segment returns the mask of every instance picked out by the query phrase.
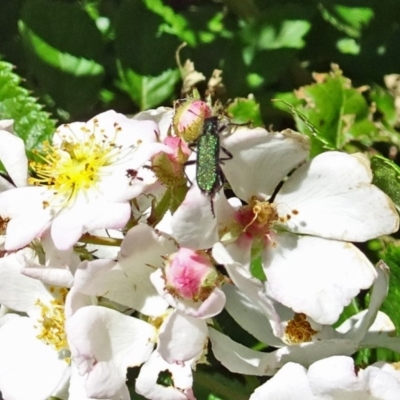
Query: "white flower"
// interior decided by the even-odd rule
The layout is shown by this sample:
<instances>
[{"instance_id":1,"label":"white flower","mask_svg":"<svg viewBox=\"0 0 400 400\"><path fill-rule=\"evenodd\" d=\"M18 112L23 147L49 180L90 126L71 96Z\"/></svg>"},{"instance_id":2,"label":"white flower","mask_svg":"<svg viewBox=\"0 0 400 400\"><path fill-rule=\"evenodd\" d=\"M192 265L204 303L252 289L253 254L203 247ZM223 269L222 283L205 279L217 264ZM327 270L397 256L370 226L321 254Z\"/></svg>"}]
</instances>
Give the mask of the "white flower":
<instances>
[{"instance_id":1,"label":"white flower","mask_svg":"<svg viewBox=\"0 0 400 400\"><path fill-rule=\"evenodd\" d=\"M33 258L35 254L29 249L24 249L19 252L8 255L0 259L0 279L2 283L0 290L0 303L8 308L25 314L21 316L16 314L7 314L0 318L0 389L4 397L10 400L42 400L52 395L63 397L62 394L68 384L70 376L69 351L65 335L64 326L65 317L64 310L64 300L67 292L64 288L49 287L38 281L22 275L20 271L26 265L26 259Z\"/></svg>"},{"instance_id":2,"label":"white flower","mask_svg":"<svg viewBox=\"0 0 400 400\"><path fill-rule=\"evenodd\" d=\"M328 325L319 325L303 314L295 314L289 309L267 299L263 294L262 284L254 278L247 276L244 269L236 269L229 272L235 285L224 285L224 291L227 297L227 310L240 325L260 341L279 349L266 354L249 349L224 335L210 328L210 333L214 354L228 369L234 372L258 375L271 375L288 362L295 362L307 366L320 359L334 355L351 355L361 348L372 348L383 347L396 351L400 351L400 340L394 336L395 327L391 320L383 313L378 311L387 294L388 288L389 269L382 261L377 268L378 276L374 283L370 300L369 308L353 316L344 322L336 329Z\"/></svg>"},{"instance_id":3,"label":"white flower","mask_svg":"<svg viewBox=\"0 0 400 400\"><path fill-rule=\"evenodd\" d=\"M239 129L223 139L222 144L234 157L222 165L223 171L235 194L248 204L244 205L237 199L226 200L222 192L214 199L215 219L210 212L210 198L203 195L194 187L190 190L185 200L174 215L173 232L180 244L192 248L206 248L214 245L213 256L218 263L250 269L252 265L260 265L266 277L265 293L298 313L303 312L318 322L328 324L336 321L342 310L360 290L370 287L375 277L374 269L366 257L348 241L363 241L396 231L399 223L398 215L390 199L371 183L372 175L367 158L359 154L352 155L336 152L323 153L300 167L284 181L285 176L307 157L309 144L305 137L289 130L277 134L260 129ZM283 180L283 184L276 193L277 186Z\"/></svg>"},{"instance_id":4,"label":"white flower","mask_svg":"<svg viewBox=\"0 0 400 400\"><path fill-rule=\"evenodd\" d=\"M249 400L263 400L267 399L280 400L319 400L328 399L332 400L355 399L398 400L400 391L400 375L389 363L379 367L373 365L357 371L353 361L350 357L342 356L335 356L315 362L307 369L298 364L288 363L270 380L255 390Z\"/></svg>"},{"instance_id":5,"label":"white flower","mask_svg":"<svg viewBox=\"0 0 400 400\"><path fill-rule=\"evenodd\" d=\"M0 389L5 399L10 400L43 400L52 395L65 398L59 394L64 391L70 377L70 367L67 361L59 357L58 351L37 338L36 322L30 318L13 314L9 314L0 319Z\"/></svg>"},{"instance_id":6,"label":"white flower","mask_svg":"<svg viewBox=\"0 0 400 400\"><path fill-rule=\"evenodd\" d=\"M113 111L108 111L92 119L86 123L77 122L60 126L54 134L52 145L45 146L46 153L42 157L43 163L30 163L35 175L29 179L31 186L8 190L0 194L0 216L7 225L6 249L13 250L28 244L33 238L42 236L49 227L56 247L63 250L72 247L84 232L95 229L124 227L130 216L129 200L140 194L149 185L154 183L156 177L148 170L141 167L155 154L166 147L157 141L158 125L152 121L131 120Z\"/></svg>"}]
</instances>

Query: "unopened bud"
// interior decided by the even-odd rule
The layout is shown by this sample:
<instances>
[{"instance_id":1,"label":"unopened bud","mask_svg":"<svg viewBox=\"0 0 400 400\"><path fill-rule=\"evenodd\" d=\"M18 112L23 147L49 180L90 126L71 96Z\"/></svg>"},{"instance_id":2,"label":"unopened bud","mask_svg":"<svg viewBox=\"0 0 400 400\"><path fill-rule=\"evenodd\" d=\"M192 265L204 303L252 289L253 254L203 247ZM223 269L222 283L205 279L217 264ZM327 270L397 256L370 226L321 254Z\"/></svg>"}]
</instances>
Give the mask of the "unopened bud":
<instances>
[{"instance_id":1,"label":"unopened bud","mask_svg":"<svg viewBox=\"0 0 400 400\"><path fill-rule=\"evenodd\" d=\"M178 252L171 254L167 259L164 273L166 290L174 296L180 298L189 299L195 301L202 301L206 300L212 291L221 284L221 279L210 258L204 251L196 251L182 247Z\"/></svg>"},{"instance_id":2,"label":"unopened bud","mask_svg":"<svg viewBox=\"0 0 400 400\"><path fill-rule=\"evenodd\" d=\"M188 143L194 142L202 132L204 119L212 116L212 111L209 105L203 101L194 99L190 99L178 106L173 117L173 127L176 135L182 138Z\"/></svg>"}]
</instances>

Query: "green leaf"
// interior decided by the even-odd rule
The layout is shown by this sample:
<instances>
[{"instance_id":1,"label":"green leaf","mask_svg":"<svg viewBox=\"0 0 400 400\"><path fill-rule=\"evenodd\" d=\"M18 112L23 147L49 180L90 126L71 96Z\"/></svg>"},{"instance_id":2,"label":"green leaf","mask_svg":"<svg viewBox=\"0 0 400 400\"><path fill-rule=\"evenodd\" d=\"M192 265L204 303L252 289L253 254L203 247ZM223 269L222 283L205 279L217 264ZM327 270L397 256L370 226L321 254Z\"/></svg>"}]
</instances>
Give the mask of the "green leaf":
<instances>
[{"instance_id":1,"label":"green leaf","mask_svg":"<svg viewBox=\"0 0 400 400\"><path fill-rule=\"evenodd\" d=\"M373 172L373 183L377 186L383 191L392 199L396 206L399 211L400 209L400 167L392 161L382 156L374 156L371 160L371 168Z\"/></svg>"},{"instance_id":2,"label":"green leaf","mask_svg":"<svg viewBox=\"0 0 400 400\"><path fill-rule=\"evenodd\" d=\"M312 143L312 156L322 152L324 148L343 149L349 142L357 140L366 145L370 145L375 137L379 136L379 130L372 119L371 110L362 93L363 89L352 88L350 80L344 77L341 70L334 64L331 73L325 74L314 74L315 84L302 87L295 92L297 98L292 103L296 110L295 120L299 131L310 136ZM315 127L315 133L309 126ZM304 124L305 118L309 123Z\"/></svg>"},{"instance_id":3,"label":"green leaf","mask_svg":"<svg viewBox=\"0 0 400 400\"><path fill-rule=\"evenodd\" d=\"M163 31L177 36L183 41L187 43L192 46L196 44L195 32L188 27L188 22L185 17L181 14L176 13L171 7L167 6L160 0L144 0L146 7L161 17L165 22L162 27Z\"/></svg>"},{"instance_id":4,"label":"green leaf","mask_svg":"<svg viewBox=\"0 0 400 400\"><path fill-rule=\"evenodd\" d=\"M350 7L342 5L335 5L331 8L325 7L321 4L318 4L324 19L337 29L352 37L356 38L361 37L362 29L369 24L369 23L374 16L374 9L367 7Z\"/></svg>"},{"instance_id":5,"label":"green leaf","mask_svg":"<svg viewBox=\"0 0 400 400\"><path fill-rule=\"evenodd\" d=\"M383 122L386 125L393 127L397 124L397 118L395 104L395 99L388 91L377 85L374 85L369 95L370 99L375 103L377 110L381 113Z\"/></svg>"},{"instance_id":6,"label":"green leaf","mask_svg":"<svg viewBox=\"0 0 400 400\"><path fill-rule=\"evenodd\" d=\"M346 37L346 38L337 39L336 46L341 53L346 54L357 55L359 54L361 50L360 46L355 39Z\"/></svg>"},{"instance_id":7,"label":"green leaf","mask_svg":"<svg viewBox=\"0 0 400 400\"><path fill-rule=\"evenodd\" d=\"M230 104L229 104L226 110L232 118L232 123L235 124L235 123L240 124L251 123L255 127L263 126L263 123L260 111L260 105L256 102L254 98L237 98Z\"/></svg>"},{"instance_id":8,"label":"green leaf","mask_svg":"<svg viewBox=\"0 0 400 400\"><path fill-rule=\"evenodd\" d=\"M295 119L300 132L304 133L311 137L315 139L314 148L318 145L321 149L332 150L336 150L321 134L316 128L309 120L306 116L299 111L300 106L299 105L296 107L284 100L279 98L272 100L278 104L283 104L286 108L287 106ZM285 98L292 100L290 96L282 96ZM276 108L285 109L281 105ZM293 102L295 103L298 101L294 100Z\"/></svg>"},{"instance_id":9,"label":"green leaf","mask_svg":"<svg viewBox=\"0 0 400 400\"><path fill-rule=\"evenodd\" d=\"M400 247L390 244L382 255L382 258L385 262L390 268L390 272L389 291L388 295L383 304L381 310L387 314L391 319L395 325L398 333L400 329Z\"/></svg>"},{"instance_id":10,"label":"green leaf","mask_svg":"<svg viewBox=\"0 0 400 400\"><path fill-rule=\"evenodd\" d=\"M30 67L40 84L59 106L72 113L81 114L92 107L93 103L97 101L104 75L103 60L105 56L102 37L95 24L85 12L75 4L70 4L61 1L45 0L33 0L25 2L22 12L22 19L19 23L20 33L28 55Z\"/></svg>"},{"instance_id":11,"label":"green leaf","mask_svg":"<svg viewBox=\"0 0 400 400\"><path fill-rule=\"evenodd\" d=\"M43 111L43 106L39 104L35 98L31 97L28 91L21 86L22 79L12 71L13 68L11 64L4 62L0 62L0 119L14 119L14 131L24 140L27 150L31 150L39 147L42 142L51 138L54 132L55 128L54 120L50 119L49 113Z\"/></svg>"},{"instance_id":12,"label":"green leaf","mask_svg":"<svg viewBox=\"0 0 400 400\"><path fill-rule=\"evenodd\" d=\"M173 92L176 85L180 78L180 74L178 70L166 70L158 76L143 76L128 68L124 68L118 63L118 70L121 81L121 89L127 92L131 99L138 105L141 110L145 110L157 106L169 98Z\"/></svg>"},{"instance_id":13,"label":"green leaf","mask_svg":"<svg viewBox=\"0 0 400 400\"><path fill-rule=\"evenodd\" d=\"M63 53L58 50L44 41L24 24L22 21L20 24L20 32L31 48L42 61L50 66L56 68L65 73L77 76L94 76L103 73L103 67L99 64L87 59L77 57L67 53Z\"/></svg>"}]
</instances>

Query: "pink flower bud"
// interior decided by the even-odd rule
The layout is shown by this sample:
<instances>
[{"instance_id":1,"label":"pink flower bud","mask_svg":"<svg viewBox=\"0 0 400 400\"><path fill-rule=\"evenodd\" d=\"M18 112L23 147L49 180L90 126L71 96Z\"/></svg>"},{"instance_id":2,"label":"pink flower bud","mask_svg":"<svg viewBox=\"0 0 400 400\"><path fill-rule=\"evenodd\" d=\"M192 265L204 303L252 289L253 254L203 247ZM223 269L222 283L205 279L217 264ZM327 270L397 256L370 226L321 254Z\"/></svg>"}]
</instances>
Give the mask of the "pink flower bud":
<instances>
[{"instance_id":1,"label":"pink flower bud","mask_svg":"<svg viewBox=\"0 0 400 400\"><path fill-rule=\"evenodd\" d=\"M165 282L167 291L176 297L190 299L194 301L203 301L208 298L209 294L220 284L221 280L209 256L203 251L195 251L186 248L182 248L177 252L172 254L168 257L165 269Z\"/></svg>"},{"instance_id":2,"label":"pink flower bud","mask_svg":"<svg viewBox=\"0 0 400 400\"><path fill-rule=\"evenodd\" d=\"M209 105L205 101L190 99L183 103L176 109L173 121L173 125L176 135L184 139L188 143L194 142L202 132L204 119L212 116L212 111Z\"/></svg>"},{"instance_id":3,"label":"pink flower bud","mask_svg":"<svg viewBox=\"0 0 400 400\"><path fill-rule=\"evenodd\" d=\"M171 188L182 186L186 186L186 179L184 173L184 164L187 160L190 154L190 150L185 142L181 138L175 137L167 137L164 141L171 151L167 152L162 152L152 157L152 168L158 179L165 185Z\"/></svg>"}]
</instances>

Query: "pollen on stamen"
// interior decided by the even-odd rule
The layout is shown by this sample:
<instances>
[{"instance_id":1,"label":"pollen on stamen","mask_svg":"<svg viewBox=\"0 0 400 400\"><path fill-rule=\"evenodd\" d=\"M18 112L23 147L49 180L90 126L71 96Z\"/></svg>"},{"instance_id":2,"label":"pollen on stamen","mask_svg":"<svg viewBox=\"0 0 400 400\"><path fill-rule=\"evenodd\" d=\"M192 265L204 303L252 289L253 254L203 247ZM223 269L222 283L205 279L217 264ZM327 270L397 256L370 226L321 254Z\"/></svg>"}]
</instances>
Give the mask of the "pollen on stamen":
<instances>
[{"instance_id":1,"label":"pollen on stamen","mask_svg":"<svg viewBox=\"0 0 400 400\"><path fill-rule=\"evenodd\" d=\"M285 336L284 341L289 344L298 344L306 342L311 342L313 337L318 331L313 330L310 323L308 322L305 314L299 313L300 314L295 314L294 318L288 322L285 331Z\"/></svg>"},{"instance_id":2,"label":"pollen on stamen","mask_svg":"<svg viewBox=\"0 0 400 400\"><path fill-rule=\"evenodd\" d=\"M248 205L241 208L236 217L237 221L243 226L243 232L250 234L254 237L257 236L262 236L268 233L271 227L278 217L275 205L266 201L260 201L254 195L250 200Z\"/></svg>"},{"instance_id":3,"label":"pollen on stamen","mask_svg":"<svg viewBox=\"0 0 400 400\"><path fill-rule=\"evenodd\" d=\"M157 337L159 333L161 327L166 319L172 312L171 310L167 310L167 311L160 315L152 317L151 316L144 319L156 329L156 334L151 340L151 342L156 343L157 341Z\"/></svg>"},{"instance_id":4,"label":"pollen on stamen","mask_svg":"<svg viewBox=\"0 0 400 400\"><path fill-rule=\"evenodd\" d=\"M54 299L48 304L43 303L39 298L34 305L40 307L40 318L39 316L37 327L39 331L37 338L53 348L69 365L70 361L70 354L65 329L64 299L65 295L61 290L59 299Z\"/></svg>"},{"instance_id":5,"label":"pollen on stamen","mask_svg":"<svg viewBox=\"0 0 400 400\"><path fill-rule=\"evenodd\" d=\"M51 146L47 141L44 145L42 154L35 152L42 162L31 162L30 167L34 176L29 179L29 183L36 186L46 186L54 190L57 195L63 195L70 200L81 191L88 190L95 187L101 177L102 168L115 163L121 156L115 141L108 139L103 134L103 140L98 141L93 133L86 127L80 127L81 132L86 136L85 140L78 141L75 137L71 128L72 135L60 135L63 139L59 146ZM115 135L121 129L116 123L115 128ZM95 119L94 124L94 129L99 129ZM44 209L48 205L44 205Z\"/></svg>"}]
</instances>

